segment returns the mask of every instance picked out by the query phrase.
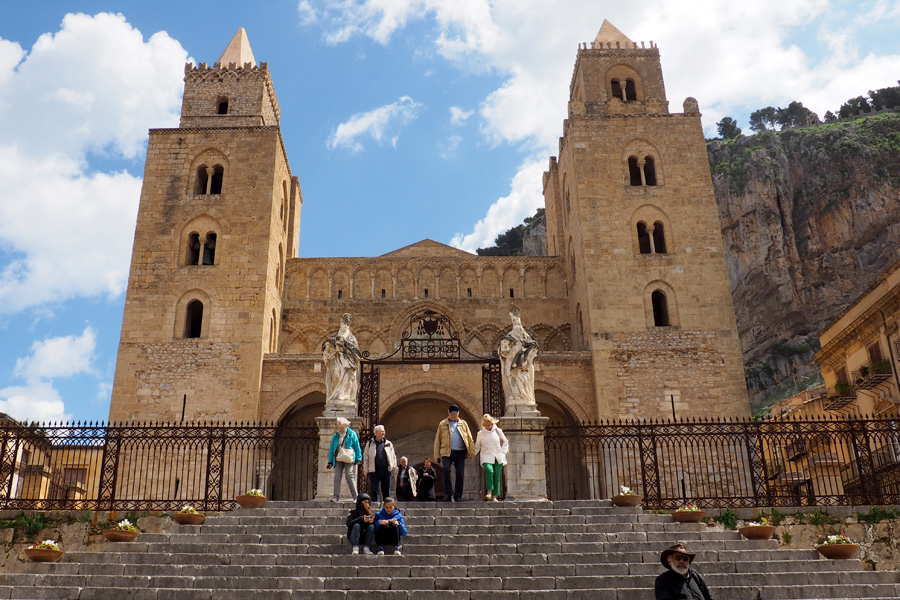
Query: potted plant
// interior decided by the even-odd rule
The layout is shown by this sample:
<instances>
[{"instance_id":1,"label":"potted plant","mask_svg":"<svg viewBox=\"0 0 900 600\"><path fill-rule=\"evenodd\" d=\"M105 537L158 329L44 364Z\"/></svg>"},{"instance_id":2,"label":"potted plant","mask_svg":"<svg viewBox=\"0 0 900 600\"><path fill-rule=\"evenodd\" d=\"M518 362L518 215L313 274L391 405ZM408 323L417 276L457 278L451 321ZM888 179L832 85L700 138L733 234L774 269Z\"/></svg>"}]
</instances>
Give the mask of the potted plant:
<instances>
[{"instance_id":1,"label":"potted plant","mask_svg":"<svg viewBox=\"0 0 900 600\"><path fill-rule=\"evenodd\" d=\"M766 540L771 538L776 528L774 525L770 525L766 517L761 517L759 521L754 521L748 522L743 526L738 529L739 533L745 538L749 540Z\"/></svg>"},{"instance_id":2,"label":"potted plant","mask_svg":"<svg viewBox=\"0 0 900 600\"><path fill-rule=\"evenodd\" d=\"M265 503L266 498L260 489L251 489L245 493L247 494L237 496L236 499L237 503L243 508L259 508Z\"/></svg>"},{"instance_id":3,"label":"potted plant","mask_svg":"<svg viewBox=\"0 0 900 600\"><path fill-rule=\"evenodd\" d=\"M112 542L130 542L137 538L139 531L128 519L123 519L110 528L102 530L102 533L105 539Z\"/></svg>"},{"instance_id":4,"label":"potted plant","mask_svg":"<svg viewBox=\"0 0 900 600\"><path fill-rule=\"evenodd\" d=\"M816 548L821 555L828 559L849 559L855 557L859 550L859 545L854 543L850 538L843 534L830 535L820 540Z\"/></svg>"},{"instance_id":5,"label":"potted plant","mask_svg":"<svg viewBox=\"0 0 900 600\"><path fill-rule=\"evenodd\" d=\"M839 382L834 385L834 391L837 396L846 396L852 394L852 386L848 383Z\"/></svg>"},{"instance_id":6,"label":"potted plant","mask_svg":"<svg viewBox=\"0 0 900 600\"><path fill-rule=\"evenodd\" d=\"M36 562L56 562L63 556L63 552L55 540L47 540L37 542L32 546L25 549L24 551L29 560Z\"/></svg>"},{"instance_id":7,"label":"potted plant","mask_svg":"<svg viewBox=\"0 0 900 600\"><path fill-rule=\"evenodd\" d=\"M891 374L891 361L884 359L878 360L872 362L871 366L873 371L878 374Z\"/></svg>"},{"instance_id":8,"label":"potted plant","mask_svg":"<svg viewBox=\"0 0 900 600\"><path fill-rule=\"evenodd\" d=\"M687 503L672 513L671 513L674 520L681 523L696 523L701 521L705 517L706 513L698 507L690 503Z\"/></svg>"},{"instance_id":9,"label":"potted plant","mask_svg":"<svg viewBox=\"0 0 900 600\"><path fill-rule=\"evenodd\" d=\"M205 515L199 513L190 505L186 505L181 508L179 512L172 515L173 520L178 524L191 525L199 525L203 523L205 519Z\"/></svg>"},{"instance_id":10,"label":"potted plant","mask_svg":"<svg viewBox=\"0 0 900 600\"><path fill-rule=\"evenodd\" d=\"M630 488L626 486L620 486L620 494L613 496L611 500L614 506L623 507L634 507L639 506L643 498L643 495L638 494Z\"/></svg>"}]
</instances>

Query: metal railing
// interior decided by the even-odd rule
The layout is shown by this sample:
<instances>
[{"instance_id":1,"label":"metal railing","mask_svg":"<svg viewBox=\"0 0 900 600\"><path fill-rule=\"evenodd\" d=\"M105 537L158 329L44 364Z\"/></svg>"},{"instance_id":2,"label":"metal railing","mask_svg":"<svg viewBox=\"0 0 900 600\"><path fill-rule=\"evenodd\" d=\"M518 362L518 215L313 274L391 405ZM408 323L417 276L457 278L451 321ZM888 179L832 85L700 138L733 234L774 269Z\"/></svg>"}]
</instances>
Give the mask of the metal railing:
<instances>
[{"instance_id":1,"label":"metal railing","mask_svg":"<svg viewBox=\"0 0 900 600\"><path fill-rule=\"evenodd\" d=\"M312 426L286 427L261 424L69 424L26 426L8 422L0 425L0 509L147 510L176 510L187 503L199 510L227 510L233 508L235 496L254 488L262 488L271 499L305 500L315 497L319 435L318 429Z\"/></svg>"},{"instance_id":2,"label":"metal railing","mask_svg":"<svg viewBox=\"0 0 900 600\"><path fill-rule=\"evenodd\" d=\"M861 505L900 503L900 422L896 419L827 419L753 422L736 420L661 422L617 422L549 425L545 432L545 456L549 499L602 499L617 494L623 484L643 495L645 509L668 509L689 502L705 507L729 508L763 506Z\"/></svg>"}]
</instances>

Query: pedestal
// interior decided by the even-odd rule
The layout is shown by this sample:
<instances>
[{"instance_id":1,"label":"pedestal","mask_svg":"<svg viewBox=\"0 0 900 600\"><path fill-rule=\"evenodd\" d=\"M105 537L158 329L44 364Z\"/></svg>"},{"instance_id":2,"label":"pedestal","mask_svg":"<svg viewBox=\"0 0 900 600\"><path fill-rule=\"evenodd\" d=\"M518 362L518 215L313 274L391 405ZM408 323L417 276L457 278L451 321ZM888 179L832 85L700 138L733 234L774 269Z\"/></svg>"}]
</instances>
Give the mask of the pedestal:
<instances>
[{"instance_id":1,"label":"pedestal","mask_svg":"<svg viewBox=\"0 0 900 600\"><path fill-rule=\"evenodd\" d=\"M319 447L317 463L317 484L315 500L332 500L334 470L326 469L331 441L334 434L337 430L337 420L339 416L347 419L351 422L349 428L353 429L358 435L363 421L361 417L355 416L340 415L316 417L315 422L319 430ZM342 477L341 489L343 498L347 498L351 495L345 481ZM359 488L359 481L357 477L357 488Z\"/></svg>"},{"instance_id":2,"label":"pedestal","mask_svg":"<svg viewBox=\"0 0 900 600\"><path fill-rule=\"evenodd\" d=\"M520 501L547 501L547 492L544 445L544 430L549 421L549 417L533 416L528 417L518 416L506 416L500 419L500 426L509 441L510 451L507 457L508 463L504 470L506 474L506 499Z\"/></svg>"}]
</instances>

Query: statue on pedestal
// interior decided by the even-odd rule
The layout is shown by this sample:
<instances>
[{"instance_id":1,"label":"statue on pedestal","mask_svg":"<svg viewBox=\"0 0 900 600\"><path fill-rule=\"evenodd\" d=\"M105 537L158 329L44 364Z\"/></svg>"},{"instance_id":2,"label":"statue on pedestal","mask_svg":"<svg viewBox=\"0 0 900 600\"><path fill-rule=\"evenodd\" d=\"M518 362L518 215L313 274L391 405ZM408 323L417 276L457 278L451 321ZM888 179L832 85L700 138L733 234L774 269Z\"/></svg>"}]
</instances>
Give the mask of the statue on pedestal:
<instances>
[{"instance_id":1,"label":"statue on pedestal","mask_svg":"<svg viewBox=\"0 0 900 600\"><path fill-rule=\"evenodd\" d=\"M360 366L362 355L356 338L349 329L353 318L347 313L342 315L339 331L324 342L322 348L325 368L326 397L324 410L355 415L357 411L357 395L360 378Z\"/></svg>"},{"instance_id":2,"label":"statue on pedestal","mask_svg":"<svg viewBox=\"0 0 900 600\"><path fill-rule=\"evenodd\" d=\"M512 305L509 313L512 323L512 330L499 341L498 354L501 360L501 371L506 404L506 416L538 414L534 389L534 362L538 354L538 344L527 332L522 325L518 307Z\"/></svg>"}]
</instances>

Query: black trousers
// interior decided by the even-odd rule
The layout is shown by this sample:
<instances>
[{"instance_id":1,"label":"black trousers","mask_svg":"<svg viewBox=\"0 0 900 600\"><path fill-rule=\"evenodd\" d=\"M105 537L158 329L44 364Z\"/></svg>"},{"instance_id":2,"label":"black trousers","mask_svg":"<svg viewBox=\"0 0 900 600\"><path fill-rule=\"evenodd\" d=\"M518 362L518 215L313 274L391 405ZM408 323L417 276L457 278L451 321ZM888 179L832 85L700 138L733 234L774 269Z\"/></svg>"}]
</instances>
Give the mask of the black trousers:
<instances>
[{"instance_id":1,"label":"black trousers","mask_svg":"<svg viewBox=\"0 0 900 600\"><path fill-rule=\"evenodd\" d=\"M465 465L467 454L467 450L451 450L451 455L441 457L443 471L444 497L448 498L452 496L458 501L461 500L463 492ZM450 468L452 464L455 469L455 488L451 483Z\"/></svg>"},{"instance_id":2,"label":"black trousers","mask_svg":"<svg viewBox=\"0 0 900 600\"><path fill-rule=\"evenodd\" d=\"M382 525L378 527L375 533L375 541L377 546L391 545L395 547L399 546L401 540L399 526L392 523L386 525Z\"/></svg>"},{"instance_id":3,"label":"black trousers","mask_svg":"<svg viewBox=\"0 0 900 600\"><path fill-rule=\"evenodd\" d=\"M391 475L390 471L380 471L376 469L376 471L368 474L369 480L369 492L372 502L379 502L379 486L381 493L381 502L390 495L390 491Z\"/></svg>"}]
</instances>

